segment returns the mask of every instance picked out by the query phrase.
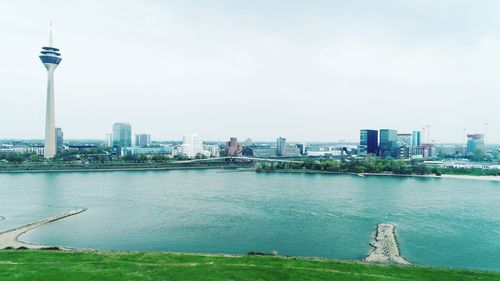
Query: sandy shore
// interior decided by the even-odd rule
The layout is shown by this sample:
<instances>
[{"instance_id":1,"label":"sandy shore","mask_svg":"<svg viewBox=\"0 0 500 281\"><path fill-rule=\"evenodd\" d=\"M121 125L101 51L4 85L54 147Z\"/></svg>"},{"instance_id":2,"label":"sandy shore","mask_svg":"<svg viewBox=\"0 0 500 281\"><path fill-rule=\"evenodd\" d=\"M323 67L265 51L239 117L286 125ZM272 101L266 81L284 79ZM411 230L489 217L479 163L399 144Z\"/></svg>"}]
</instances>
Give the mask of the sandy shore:
<instances>
[{"instance_id":1,"label":"sandy shore","mask_svg":"<svg viewBox=\"0 0 500 281\"><path fill-rule=\"evenodd\" d=\"M375 248L365 260L367 262L383 263L404 264L411 264L406 260L400 256L399 247L397 243L394 231L395 230L395 226L391 224L382 223L377 226L377 232L375 240L370 244Z\"/></svg>"},{"instance_id":2,"label":"sandy shore","mask_svg":"<svg viewBox=\"0 0 500 281\"><path fill-rule=\"evenodd\" d=\"M454 175L444 174L440 177L443 178L456 179L475 180L494 181L500 181L500 176L479 176L461 175Z\"/></svg>"},{"instance_id":3,"label":"sandy shore","mask_svg":"<svg viewBox=\"0 0 500 281\"><path fill-rule=\"evenodd\" d=\"M0 249L10 248L15 249L21 248L34 249L40 249L49 247L50 246L39 245L27 243L22 242L17 239L22 234L33 229L52 222L71 216L81 213L87 210L86 208L81 208L63 214L61 215L55 216L35 222L2 232L0 232Z\"/></svg>"},{"instance_id":4,"label":"sandy shore","mask_svg":"<svg viewBox=\"0 0 500 281\"><path fill-rule=\"evenodd\" d=\"M295 170L280 170L262 171L260 172L275 173L293 173L316 174L330 174L347 175L351 175L361 177L379 176L384 177L397 177L406 178L410 177L419 178L444 179L459 179L470 180L493 181L500 181L500 176L483 176L461 175L456 175L444 174L439 176L432 174L425 175L409 174L402 174L380 173L359 173L343 172L339 172L316 170L308 170L299 169Z\"/></svg>"}]
</instances>

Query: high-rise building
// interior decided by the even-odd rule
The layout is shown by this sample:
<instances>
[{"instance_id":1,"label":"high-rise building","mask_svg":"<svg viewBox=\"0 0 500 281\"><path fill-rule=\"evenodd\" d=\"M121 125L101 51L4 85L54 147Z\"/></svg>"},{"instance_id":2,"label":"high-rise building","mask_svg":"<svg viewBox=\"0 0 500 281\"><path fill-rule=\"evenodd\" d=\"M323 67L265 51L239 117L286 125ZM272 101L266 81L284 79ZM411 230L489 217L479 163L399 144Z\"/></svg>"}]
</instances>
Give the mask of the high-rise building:
<instances>
[{"instance_id":1,"label":"high-rise building","mask_svg":"<svg viewBox=\"0 0 500 281\"><path fill-rule=\"evenodd\" d=\"M149 134L136 134L135 137L135 146L140 147L147 147L151 145L151 135Z\"/></svg>"},{"instance_id":2,"label":"high-rise building","mask_svg":"<svg viewBox=\"0 0 500 281\"><path fill-rule=\"evenodd\" d=\"M377 155L378 151L378 130L364 129L360 131L360 140L359 151L359 155L363 155L372 154Z\"/></svg>"},{"instance_id":3,"label":"high-rise building","mask_svg":"<svg viewBox=\"0 0 500 281\"><path fill-rule=\"evenodd\" d=\"M422 138L421 131L413 131L412 134L412 139L411 146L413 147L417 146L421 146L422 144Z\"/></svg>"},{"instance_id":4,"label":"high-rise building","mask_svg":"<svg viewBox=\"0 0 500 281\"><path fill-rule=\"evenodd\" d=\"M130 147L132 146L131 139L131 125L128 123L116 123L114 124L113 125L113 133L112 137L113 141L113 147L121 148L124 147Z\"/></svg>"},{"instance_id":5,"label":"high-rise building","mask_svg":"<svg viewBox=\"0 0 500 281\"><path fill-rule=\"evenodd\" d=\"M200 154L203 154L204 151L202 142L195 133L192 135L187 135L183 136L183 142L181 146L180 147L180 154L181 154L190 158L193 158Z\"/></svg>"},{"instance_id":6,"label":"high-rise building","mask_svg":"<svg viewBox=\"0 0 500 281\"><path fill-rule=\"evenodd\" d=\"M243 148L242 145L239 144L237 139L236 137L232 137L231 136L230 141L225 144L225 151L226 155L230 156L237 155L241 155L242 153Z\"/></svg>"},{"instance_id":7,"label":"high-rise building","mask_svg":"<svg viewBox=\"0 0 500 281\"><path fill-rule=\"evenodd\" d=\"M107 147L111 147L113 146L113 142L112 133L107 133L106 136L106 145Z\"/></svg>"},{"instance_id":8,"label":"high-rise building","mask_svg":"<svg viewBox=\"0 0 500 281\"><path fill-rule=\"evenodd\" d=\"M468 134L467 137L467 153L471 154L472 153L476 150L480 150L484 151L485 147L484 136L484 134Z\"/></svg>"},{"instance_id":9,"label":"high-rise building","mask_svg":"<svg viewBox=\"0 0 500 281\"><path fill-rule=\"evenodd\" d=\"M277 139L277 143L276 154L278 156L285 156L286 138L280 137Z\"/></svg>"},{"instance_id":10,"label":"high-rise building","mask_svg":"<svg viewBox=\"0 0 500 281\"><path fill-rule=\"evenodd\" d=\"M63 151L64 141L63 136L63 132L61 128L56 128L56 149L57 153L61 153Z\"/></svg>"},{"instance_id":11,"label":"high-rise building","mask_svg":"<svg viewBox=\"0 0 500 281\"><path fill-rule=\"evenodd\" d=\"M57 150L55 120L54 86L54 72L57 67L62 60L61 55L58 48L53 47L53 42L52 29L51 27L49 38L49 43L48 47L42 47L41 55L39 57L44 65L47 71L47 87L46 108L45 131L45 137L44 158L51 158L55 155Z\"/></svg>"},{"instance_id":12,"label":"high-rise building","mask_svg":"<svg viewBox=\"0 0 500 281\"><path fill-rule=\"evenodd\" d=\"M397 158L398 156L398 147L397 143L398 137L397 130L387 129L381 129L380 132L380 136L379 155L383 157L390 157Z\"/></svg>"}]
</instances>

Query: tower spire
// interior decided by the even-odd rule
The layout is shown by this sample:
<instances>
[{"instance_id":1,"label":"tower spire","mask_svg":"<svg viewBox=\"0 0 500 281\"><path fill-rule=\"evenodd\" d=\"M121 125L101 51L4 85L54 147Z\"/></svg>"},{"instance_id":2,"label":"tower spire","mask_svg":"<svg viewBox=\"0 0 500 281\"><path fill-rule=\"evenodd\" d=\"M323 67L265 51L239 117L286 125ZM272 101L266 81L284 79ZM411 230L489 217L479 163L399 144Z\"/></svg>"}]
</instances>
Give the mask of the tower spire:
<instances>
[{"instance_id":1,"label":"tower spire","mask_svg":"<svg viewBox=\"0 0 500 281\"><path fill-rule=\"evenodd\" d=\"M52 21L50 21L50 26L49 41L49 47L53 47L53 38L52 25Z\"/></svg>"}]
</instances>

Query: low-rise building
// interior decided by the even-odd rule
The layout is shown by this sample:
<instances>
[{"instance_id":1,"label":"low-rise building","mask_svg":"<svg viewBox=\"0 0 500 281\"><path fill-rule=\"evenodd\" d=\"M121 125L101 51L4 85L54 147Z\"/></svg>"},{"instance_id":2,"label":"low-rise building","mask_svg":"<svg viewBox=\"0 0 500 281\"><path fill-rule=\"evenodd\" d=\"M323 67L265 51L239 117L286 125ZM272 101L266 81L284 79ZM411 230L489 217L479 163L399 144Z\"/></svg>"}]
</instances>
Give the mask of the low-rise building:
<instances>
[{"instance_id":1,"label":"low-rise building","mask_svg":"<svg viewBox=\"0 0 500 281\"><path fill-rule=\"evenodd\" d=\"M121 157L125 156L150 155L160 155L172 157L173 150L172 147L164 146L160 147L126 147L121 149Z\"/></svg>"}]
</instances>

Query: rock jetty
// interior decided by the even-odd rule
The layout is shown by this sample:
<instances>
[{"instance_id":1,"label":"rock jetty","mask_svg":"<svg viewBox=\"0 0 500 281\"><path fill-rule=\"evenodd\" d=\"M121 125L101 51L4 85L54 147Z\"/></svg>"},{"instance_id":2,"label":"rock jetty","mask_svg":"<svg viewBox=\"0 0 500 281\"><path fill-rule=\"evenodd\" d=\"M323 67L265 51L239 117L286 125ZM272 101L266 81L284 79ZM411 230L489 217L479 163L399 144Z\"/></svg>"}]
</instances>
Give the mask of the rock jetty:
<instances>
[{"instance_id":1,"label":"rock jetty","mask_svg":"<svg viewBox=\"0 0 500 281\"><path fill-rule=\"evenodd\" d=\"M383 223L377 226L377 231L375 239L371 244L374 248L373 250L365 260L367 262L381 263L402 264L410 264L407 260L400 256L399 247L397 243L394 230L395 230L395 226L391 224Z\"/></svg>"},{"instance_id":2,"label":"rock jetty","mask_svg":"<svg viewBox=\"0 0 500 281\"><path fill-rule=\"evenodd\" d=\"M22 234L28 231L41 226L61 219L81 213L87 210L86 208L80 208L63 214L61 215L55 216L35 222L2 232L0 232L0 249L34 249L53 248L45 246L27 243L22 242L17 239Z\"/></svg>"}]
</instances>

